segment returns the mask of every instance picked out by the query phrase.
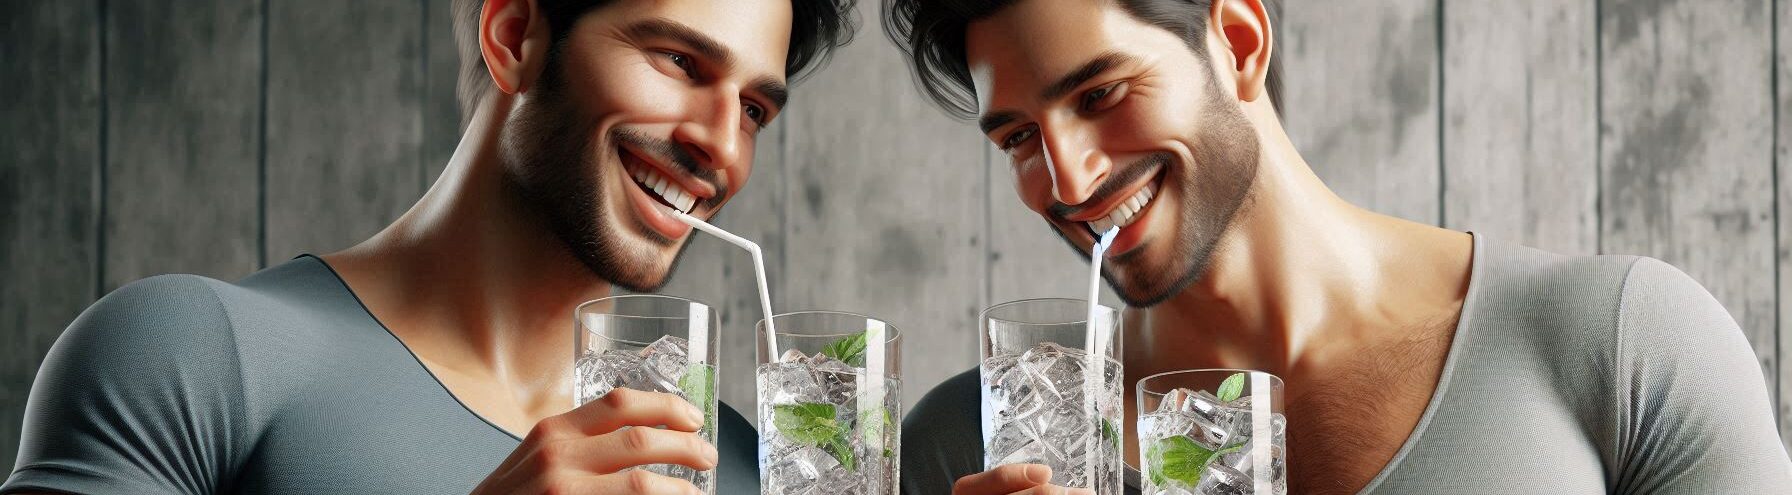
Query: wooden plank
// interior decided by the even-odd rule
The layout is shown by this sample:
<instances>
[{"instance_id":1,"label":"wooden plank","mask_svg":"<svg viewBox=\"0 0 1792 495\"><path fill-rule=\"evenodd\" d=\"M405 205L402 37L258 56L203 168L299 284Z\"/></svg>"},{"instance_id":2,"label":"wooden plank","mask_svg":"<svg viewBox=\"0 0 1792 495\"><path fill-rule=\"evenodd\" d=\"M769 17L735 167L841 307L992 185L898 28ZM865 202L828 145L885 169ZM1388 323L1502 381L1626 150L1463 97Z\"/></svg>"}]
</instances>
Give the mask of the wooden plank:
<instances>
[{"instance_id":1,"label":"wooden plank","mask_svg":"<svg viewBox=\"0 0 1792 495\"><path fill-rule=\"evenodd\" d=\"M95 189L101 149L100 12L97 0L58 2L12 2L0 10L0 71L9 95L0 101L0 134L7 137L0 146L0 274L0 355L0 466L12 466L18 449L24 406L37 369L51 344L92 299L96 291L98 198Z\"/></svg>"},{"instance_id":2,"label":"wooden plank","mask_svg":"<svg viewBox=\"0 0 1792 495\"><path fill-rule=\"evenodd\" d=\"M911 404L939 381L976 364L975 316L984 304L985 236L981 235L985 203L983 140L973 126L947 117L915 90L906 63L875 22L866 22L852 44L835 54L831 65L800 86L786 115L786 229L782 240L786 256L783 309L830 309L862 313L888 320L904 334L903 365L905 404ZM859 19L879 19L878 2L858 2Z\"/></svg>"},{"instance_id":3,"label":"wooden plank","mask_svg":"<svg viewBox=\"0 0 1792 495\"><path fill-rule=\"evenodd\" d=\"M1650 255L1672 263L1701 283L1732 313L1755 350L1766 377L1777 377L1775 349L1774 204L1772 145L1771 33L1768 0L1678 0L1651 2L1605 0L1600 11L1602 248L1603 252Z\"/></svg>"},{"instance_id":4,"label":"wooden plank","mask_svg":"<svg viewBox=\"0 0 1792 495\"><path fill-rule=\"evenodd\" d=\"M1449 228L1474 231L1502 242L1511 242L1567 254L1595 254L1598 242L1597 77L1594 3L1547 0L1515 0L1511 1L1447 3L1444 8L1444 225Z\"/></svg>"},{"instance_id":5,"label":"wooden plank","mask_svg":"<svg viewBox=\"0 0 1792 495\"><path fill-rule=\"evenodd\" d=\"M452 8L455 0L419 0L424 13L423 30L425 34L423 123L423 159L422 186L426 191L441 174L459 141L464 128L456 95L460 63L452 25Z\"/></svg>"},{"instance_id":6,"label":"wooden plank","mask_svg":"<svg viewBox=\"0 0 1792 495\"><path fill-rule=\"evenodd\" d=\"M984 307L1021 299L1052 297L1087 299L1088 261L1061 238L1047 221L1024 205L1014 187L1015 181L1009 156L992 145L986 144L988 187L987 199L989 247L987 255L988 271L988 287ZM1122 303L1107 284L1103 282L1101 301L1111 307L1122 307Z\"/></svg>"},{"instance_id":7,"label":"wooden plank","mask_svg":"<svg viewBox=\"0 0 1792 495\"><path fill-rule=\"evenodd\" d=\"M421 4L414 0L272 1L269 13L267 104L267 174L266 233L268 262L274 265L301 253L322 253L348 247L378 232L404 212L421 196L423 90Z\"/></svg>"},{"instance_id":8,"label":"wooden plank","mask_svg":"<svg viewBox=\"0 0 1792 495\"><path fill-rule=\"evenodd\" d=\"M1428 224L1439 223L1438 81L1437 4L1436 0L1367 0L1347 2L1305 2L1285 8L1276 56L1284 57L1285 80L1284 126L1314 171L1343 199L1372 210Z\"/></svg>"},{"instance_id":9,"label":"wooden plank","mask_svg":"<svg viewBox=\"0 0 1792 495\"><path fill-rule=\"evenodd\" d=\"M1775 53L1777 110L1775 115L1776 135L1775 144L1777 180L1777 203L1782 208L1792 208L1792 174L1792 137L1792 125L1785 120L1792 115L1792 24L1792 1L1775 0L1774 24L1777 30ZM1778 375L1769 381L1777 381L1777 414L1782 442L1792 451L1792 367L1784 364L1792 354L1792 296L1785 295L1785 288L1792 287L1792 248L1792 219L1785 214L1776 214L1779 244L1776 254L1778 279L1781 292L1778 298L1778 348L1775 354L1779 366Z\"/></svg>"},{"instance_id":10,"label":"wooden plank","mask_svg":"<svg viewBox=\"0 0 1792 495\"><path fill-rule=\"evenodd\" d=\"M231 0L180 1L157 0L109 3L105 22L106 173L104 231L104 290L147 276L180 271L233 280L259 267L259 180L262 13L260 3Z\"/></svg>"},{"instance_id":11,"label":"wooden plank","mask_svg":"<svg viewBox=\"0 0 1792 495\"><path fill-rule=\"evenodd\" d=\"M754 379L756 323L763 318L751 258L740 248L698 232L675 268L672 280L658 293L694 299L719 309L721 322L720 349L720 377L740 377L720 380L718 397L756 424L756 392ZM780 311L792 309L784 290L788 283L781 253L785 243L781 239L784 209L783 118L761 132L756 142L753 172L744 188L712 220L718 226L761 245L775 307Z\"/></svg>"}]
</instances>

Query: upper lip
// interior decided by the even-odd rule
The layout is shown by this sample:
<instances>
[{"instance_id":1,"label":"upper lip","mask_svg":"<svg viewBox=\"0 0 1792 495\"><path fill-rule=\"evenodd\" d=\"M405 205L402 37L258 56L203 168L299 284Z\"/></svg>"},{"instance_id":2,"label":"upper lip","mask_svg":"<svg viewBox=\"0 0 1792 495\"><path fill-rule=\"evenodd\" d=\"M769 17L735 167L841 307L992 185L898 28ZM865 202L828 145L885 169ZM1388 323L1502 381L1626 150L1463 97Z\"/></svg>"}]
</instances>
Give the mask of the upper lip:
<instances>
[{"instance_id":1,"label":"upper lip","mask_svg":"<svg viewBox=\"0 0 1792 495\"><path fill-rule=\"evenodd\" d=\"M635 148L625 143L619 143L620 151L633 156L659 173L675 182L678 186L699 199L699 205L717 195L717 187L679 168L668 166L665 161L658 157Z\"/></svg>"},{"instance_id":2,"label":"upper lip","mask_svg":"<svg viewBox=\"0 0 1792 495\"><path fill-rule=\"evenodd\" d=\"M1115 208L1135 195L1143 188L1149 185L1157 176L1159 171L1155 170L1136 179L1136 183L1083 203L1076 206L1067 214L1061 215L1062 219L1072 222L1090 222L1108 217Z\"/></svg>"}]
</instances>

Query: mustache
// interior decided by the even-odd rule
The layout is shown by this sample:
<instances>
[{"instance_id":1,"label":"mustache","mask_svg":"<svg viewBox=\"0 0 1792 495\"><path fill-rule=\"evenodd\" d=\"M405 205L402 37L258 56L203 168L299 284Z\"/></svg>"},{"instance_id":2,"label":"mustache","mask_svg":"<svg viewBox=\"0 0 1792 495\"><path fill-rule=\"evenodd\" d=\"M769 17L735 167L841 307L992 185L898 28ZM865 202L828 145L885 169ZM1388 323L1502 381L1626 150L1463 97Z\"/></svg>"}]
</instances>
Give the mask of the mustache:
<instances>
[{"instance_id":1,"label":"mustache","mask_svg":"<svg viewBox=\"0 0 1792 495\"><path fill-rule=\"evenodd\" d=\"M669 140L656 138L634 130L619 127L611 131L611 138L614 142L625 144L642 152L654 159L669 164L675 168L715 187L718 194L701 202L712 207L719 206L725 199L727 188L721 185L718 171L704 168L687 149Z\"/></svg>"},{"instance_id":2,"label":"mustache","mask_svg":"<svg viewBox=\"0 0 1792 495\"><path fill-rule=\"evenodd\" d=\"M1128 164L1118 172L1109 176L1083 204L1100 204L1106 199L1145 176L1156 172L1169 164L1172 154L1165 152L1158 152ZM1055 201L1047 207L1047 212L1058 220L1067 222L1066 217L1081 210L1083 206L1074 206Z\"/></svg>"}]
</instances>

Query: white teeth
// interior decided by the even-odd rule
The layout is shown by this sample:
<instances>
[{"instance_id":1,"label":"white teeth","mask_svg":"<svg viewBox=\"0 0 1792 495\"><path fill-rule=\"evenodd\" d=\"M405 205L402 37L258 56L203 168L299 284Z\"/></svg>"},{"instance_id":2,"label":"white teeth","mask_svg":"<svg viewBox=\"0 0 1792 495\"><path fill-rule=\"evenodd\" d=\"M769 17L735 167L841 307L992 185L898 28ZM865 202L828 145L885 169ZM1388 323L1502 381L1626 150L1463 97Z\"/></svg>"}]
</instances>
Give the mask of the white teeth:
<instances>
[{"instance_id":1,"label":"white teeth","mask_svg":"<svg viewBox=\"0 0 1792 495\"><path fill-rule=\"evenodd\" d=\"M1158 184L1154 181L1114 208L1107 217L1088 222L1089 227L1098 235L1115 226L1126 227L1135 220L1137 214L1147 206L1155 195L1154 191Z\"/></svg>"},{"instance_id":2,"label":"white teeth","mask_svg":"<svg viewBox=\"0 0 1792 495\"><path fill-rule=\"evenodd\" d=\"M694 206L696 199L694 195L684 190L672 181L657 172L646 169L635 169L630 172L637 182L658 195L674 208L684 213L689 213Z\"/></svg>"}]
</instances>

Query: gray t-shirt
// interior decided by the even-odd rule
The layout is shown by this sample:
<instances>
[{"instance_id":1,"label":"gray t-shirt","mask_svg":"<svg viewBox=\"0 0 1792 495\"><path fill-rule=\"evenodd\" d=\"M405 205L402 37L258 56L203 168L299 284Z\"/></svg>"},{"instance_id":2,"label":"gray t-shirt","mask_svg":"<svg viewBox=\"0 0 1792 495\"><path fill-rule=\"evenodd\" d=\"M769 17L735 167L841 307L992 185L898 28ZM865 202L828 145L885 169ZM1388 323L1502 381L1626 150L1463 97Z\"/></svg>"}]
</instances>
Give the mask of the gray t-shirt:
<instances>
[{"instance_id":1,"label":"gray t-shirt","mask_svg":"<svg viewBox=\"0 0 1792 495\"><path fill-rule=\"evenodd\" d=\"M1688 276L1659 260L1626 256L1562 256L1476 237L1468 292L1439 383L1417 426L1403 447L1361 493L1659 493L1692 494L1792 493L1792 464L1778 437L1763 375L1740 329L1719 302ZM974 369L946 381L925 396L905 418L902 459L903 493L914 495L947 493L956 478L982 471L978 372ZM1129 469L1127 494L1138 493L1138 474ZM1288 455L1299 456L1298 446L1291 446Z\"/></svg>"},{"instance_id":2,"label":"gray t-shirt","mask_svg":"<svg viewBox=\"0 0 1792 495\"><path fill-rule=\"evenodd\" d=\"M17 465L0 492L35 491L90 493L467 493L503 461L521 440L466 409L369 311L321 259L306 256L257 273L233 284L191 275L156 276L123 287L96 302L69 327L48 353L29 396ZM723 404L718 421L719 493L757 494L756 431L740 415Z\"/></svg>"}]
</instances>

